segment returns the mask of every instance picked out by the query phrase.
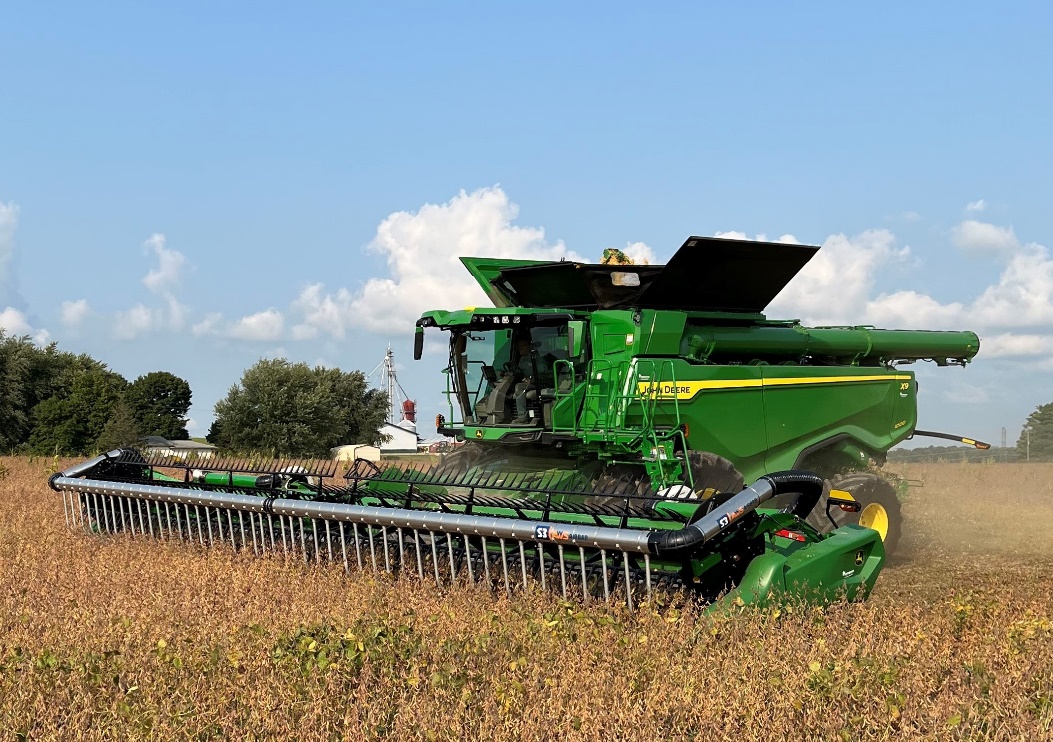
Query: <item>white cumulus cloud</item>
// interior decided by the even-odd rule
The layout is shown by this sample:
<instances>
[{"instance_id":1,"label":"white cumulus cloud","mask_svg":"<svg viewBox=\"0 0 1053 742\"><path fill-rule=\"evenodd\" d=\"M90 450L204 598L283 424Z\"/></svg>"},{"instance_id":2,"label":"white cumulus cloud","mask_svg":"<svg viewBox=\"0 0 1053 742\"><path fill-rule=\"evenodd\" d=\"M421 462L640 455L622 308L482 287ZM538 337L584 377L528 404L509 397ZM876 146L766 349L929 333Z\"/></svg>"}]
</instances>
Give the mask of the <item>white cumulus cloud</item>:
<instances>
[{"instance_id":1,"label":"white cumulus cloud","mask_svg":"<svg viewBox=\"0 0 1053 742\"><path fill-rule=\"evenodd\" d=\"M1037 334L1021 334L1009 332L1000 334L988 335L983 338L983 347L984 357L1023 357L1040 356L1053 354L1053 336Z\"/></svg>"},{"instance_id":2,"label":"white cumulus cloud","mask_svg":"<svg viewBox=\"0 0 1053 742\"><path fill-rule=\"evenodd\" d=\"M955 329L969 324L965 321L968 315L966 304L959 302L942 303L927 295L905 290L881 295L866 302L863 315L867 323L883 327L898 328Z\"/></svg>"},{"instance_id":3,"label":"white cumulus cloud","mask_svg":"<svg viewBox=\"0 0 1053 742\"><path fill-rule=\"evenodd\" d=\"M349 302L355 323L376 331L404 331L427 309L491 304L484 293L458 260L461 256L547 260L578 259L561 241L549 242L542 228L516 226L518 208L498 185L468 193L463 191L445 204L426 204L417 211L393 213L381 223L368 249L386 258L389 276L369 279ZM338 308L342 300L339 294L316 297L324 307L326 297ZM334 331L319 326L320 331Z\"/></svg>"},{"instance_id":4,"label":"white cumulus cloud","mask_svg":"<svg viewBox=\"0 0 1053 742\"><path fill-rule=\"evenodd\" d=\"M155 310L151 309L140 303L126 310L117 312L114 328L114 336L118 339L131 340L154 327L157 321Z\"/></svg>"},{"instance_id":5,"label":"white cumulus cloud","mask_svg":"<svg viewBox=\"0 0 1053 742\"><path fill-rule=\"evenodd\" d=\"M284 332L284 318L281 312L273 308L240 318L227 327L222 333L226 336L237 339L257 341L269 341L276 340L282 337Z\"/></svg>"},{"instance_id":6,"label":"white cumulus cloud","mask_svg":"<svg viewBox=\"0 0 1053 742\"><path fill-rule=\"evenodd\" d=\"M142 283L154 294L164 301L164 307L148 307L141 303L129 309L117 312L114 336L120 339L132 339L152 329L165 328L178 331L184 327L189 309L178 300L176 292L180 285L186 258L181 252L167 247L165 235L156 232L143 243L144 252L157 258L158 266L148 271Z\"/></svg>"},{"instance_id":7,"label":"white cumulus cloud","mask_svg":"<svg viewBox=\"0 0 1053 742\"><path fill-rule=\"evenodd\" d=\"M90 313L90 309L86 298L73 301L64 301L61 306L60 313L61 320L64 325L71 328L79 327Z\"/></svg>"},{"instance_id":8,"label":"white cumulus cloud","mask_svg":"<svg viewBox=\"0 0 1053 742\"><path fill-rule=\"evenodd\" d=\"M221 313L210 313L204 319L193 326L192 333L198 336L212 336L251 341L273 341L283 338L285 330L285 319L282 312L272 307L229 322L224 320Z\"/></svg>"},{"instance_id":9,"label":"white cumulus cloud","mask_svg":"<svg viewBox=\"0 0 1053 742\"><path fill-rule=\"evenodd\" d=\"M34 328L24 313L17 309L9 306L0 311L0 327L8 337L16 337L27 335L31 337L34 343L41 346L46 345L50 342L50 334L45 328Z\"/></svg>"},{"instance_id":10,"label":"white cumulus cloud","mask_svg":"<svg viewBox=\"0 0 1053 742\"><path fill-rule=\"evenodd\" d=\"M183 328L187 309L177 300L175 291L181 283L182 273L186 260L183 254L166 246L166 239L163 234L155 233L144 242L144 249L158 258L158 267L148 272L143 281L149 290L165 300L168 308L167 322L171 329L178 330Z\"/></svg>"},{"instance_id":11,"label":"white cumulus cloud","mask_svg":"<svg viewBox=\"0 0 1053 742\"><path fill-rule=\"evenodd\" d=\"M840 324L863 321L872 290L877 270L885 265L905 260L910 255L910 247L897 247L895 236L887 229L872 229L850 238L843 234L832 235L825 240L822 247L797 276L773 301L770 309L772 316L799 316L807 322L818 324Z\"/></svg>"},{"instance_id":12,"label":"white cumulus cloud","mask_svg":"<svg viewBox=\"0 0 1053 742\"><path fill-rule=\"evenodd\" d=\"M984 199L980 199L976 201L971 202L966 205L965 210L968 213L978 213L984 211L987 205Z\"/></svg>"},{"instance_id":13,"label":"white cumulus cloud","mask_svg":"<svg viewBox=\"0 0 1053 742\"><path fill-rule=\"evenodd\" d=\"M1053 263L1046 248L1036 244L1029 244L1013 254L997 283L987 288L976 301L972 313L972 320L990 327L1019 327L1043 325L1053 325Z\"/></svg>"},{"instance_id":14,"label":"white cumulus cloud","mask_svg":"<svg viewBox=\"0 0 1053 742\"><path fill-rule=\"evenodd\" d=\"M993 224L972 220L965 220L951 230L951 239L953 244L961 250L976 252L999 253L1010 252L1018 248L1019 244L1012 227L1000 227Z\"/></svg>"}]
</instances>

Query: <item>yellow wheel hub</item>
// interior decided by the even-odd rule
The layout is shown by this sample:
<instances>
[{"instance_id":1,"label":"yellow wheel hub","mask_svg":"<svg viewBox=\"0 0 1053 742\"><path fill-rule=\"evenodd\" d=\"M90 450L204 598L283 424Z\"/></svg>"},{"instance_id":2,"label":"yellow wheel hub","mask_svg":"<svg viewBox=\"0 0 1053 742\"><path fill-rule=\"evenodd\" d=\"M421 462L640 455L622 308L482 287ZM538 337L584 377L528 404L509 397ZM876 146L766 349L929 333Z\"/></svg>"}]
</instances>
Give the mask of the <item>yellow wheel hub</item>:
<instances>
[{"instance_id":1,"label":"yellow wheel hub","mask_svg":"<svg viewBox=\"0 0 1053 742\"><path fill-rule=\"evenodd\" d=\"M877 531L883 541L886 539L889 527L889 520L887 510L881 505L876 503L872 503L864 507L860 514L858 524Z\"/></svg>"}]
</instances>

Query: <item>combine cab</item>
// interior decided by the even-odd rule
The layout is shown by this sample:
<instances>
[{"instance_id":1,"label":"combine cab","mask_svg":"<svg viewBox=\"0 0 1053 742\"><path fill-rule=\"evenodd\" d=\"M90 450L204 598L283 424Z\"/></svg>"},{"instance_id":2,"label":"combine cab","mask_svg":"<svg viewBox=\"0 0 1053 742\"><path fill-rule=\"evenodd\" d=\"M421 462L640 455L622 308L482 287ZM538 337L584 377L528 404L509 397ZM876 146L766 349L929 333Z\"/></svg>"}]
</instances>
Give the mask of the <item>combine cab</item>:
<instances>
[{"instance_id":1,"label":"combine cab","mask_svg":"<svg viewBox=\"0 0 1053 742\"><path fill-rule=\"evenodd\" d=\"M917 432L914 376L897 366L925 358L941 365L965 365L979 349L974 333L885 331L864 327L805 328L796 321L767 320L761 311L813 255L817 247L690 238L666 266L601 265L464 258L464 262L494 303L493 308L427 312L417 323L415 358L421 358L426 328L448 333L447 393L451 408L436 426L464 443L431 467L358 461L340 479L335 462L147 458L130 449L110 452L53 476L49 484L62 495L68 524L93 532L184 539L203 545L277 552L364 569L411 574L441 585L466 580L511 593L535 582L568 598L638 602L660 591L688 592L715 605L761 603L786 592L819 601L868 595L899 532L899 503L893 488L873 470L889 448Z\"/></svg>"}]
</instances>

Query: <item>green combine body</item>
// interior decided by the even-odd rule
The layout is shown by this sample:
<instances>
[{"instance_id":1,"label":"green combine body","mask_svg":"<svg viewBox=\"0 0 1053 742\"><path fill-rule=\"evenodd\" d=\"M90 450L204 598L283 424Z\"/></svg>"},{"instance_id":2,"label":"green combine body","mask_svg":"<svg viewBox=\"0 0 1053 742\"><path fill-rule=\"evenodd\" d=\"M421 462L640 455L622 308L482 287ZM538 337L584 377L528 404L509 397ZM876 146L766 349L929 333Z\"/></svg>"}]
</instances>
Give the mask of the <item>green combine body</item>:
<instances>
[{"instance_id":1,"label":"green combine body","mask_svg":"<svg viewBox=\"0 0 1053 742\"><path fill-rule=\"evenodd\" d=\"M891 551L899 534L900 508L893 485L868 470L883 463L888 450L917 432L917 385L913 373L900 367L918 360L964 366L978 352L979 340L973 332L879 330L869 327L803 327L798 320L768 320L762 311L819 249L811 246L690 237L666 266L587 265L578 263L462 258L495 307L426 312L418 322L418 353L425 328L438 328L450 333L450 359L446 372L450 411L439 431L490 449L491 455L502 456L499 447L559 450L575 468L592 461L643 471L654 492L685 483L699 499L741 486L771 472L789 469L812 470L864 501L863 522L877 526ZM828 531L821 501L812 523Z\"/></svg>"},{"instance_id":2,"label":"green combine body","mask_svg":"<svg viewBox=\"0 0 1053 742\"><path fill-rule=\"evenodd\" d=\"M51 476L50 486L62 495L67 524L94 533L176 538L207 546L280 553L360 569L406 574L441 585L466 581L510 594L535 582L568 598L637 602L667 591L692 594L715 607L762 603L789 595L821 602L869 596L898 530L899 505L892 487L866 467L916 430L916 383L898 364L921 359L964 366L979 344L973 333L883 331L865 327L805 328L795 321L768 321L761 311L814 253L814 247L691 238L666 266L596 265L463 258L495 307L427 312L418 322L414 356L421 358L425 327L448 332L447 392L451 409L437 427L465 443L433 465L356 461L339 480L338 462L211 458L190 461L128 449L110 452Z\"/></svg>"}]
</instances>

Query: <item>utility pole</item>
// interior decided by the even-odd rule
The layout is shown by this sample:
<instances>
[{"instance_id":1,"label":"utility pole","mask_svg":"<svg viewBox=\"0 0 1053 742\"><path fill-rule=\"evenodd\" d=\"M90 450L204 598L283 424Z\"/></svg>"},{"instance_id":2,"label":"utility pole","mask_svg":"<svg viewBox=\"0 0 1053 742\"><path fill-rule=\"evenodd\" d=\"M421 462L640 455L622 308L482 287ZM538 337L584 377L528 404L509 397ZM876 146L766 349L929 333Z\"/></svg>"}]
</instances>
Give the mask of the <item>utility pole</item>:
<instances>
[{"instance_id":1,"label":"utility pole","mask_svg":"<svg viewBox=\"0 0 1053 742\"><path fill-rule=\"evenodd\" d=\"M1001 429L1001 448L1003 463L1008 463L1007 444L1007 432L1006 427L1003 426Z\"/></svg>"},{"instance_id":2,"label":"utility pole","mask_svg":"<svg viewBox=\"0 0 1053 742\"><path fill-rule=\"evenodd\" d=\"M1030 427L1026 427L1026 461L1030 462Z\"/></svg>"}]
</instances>

